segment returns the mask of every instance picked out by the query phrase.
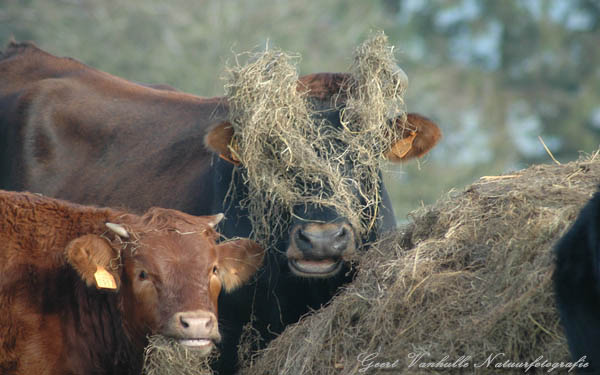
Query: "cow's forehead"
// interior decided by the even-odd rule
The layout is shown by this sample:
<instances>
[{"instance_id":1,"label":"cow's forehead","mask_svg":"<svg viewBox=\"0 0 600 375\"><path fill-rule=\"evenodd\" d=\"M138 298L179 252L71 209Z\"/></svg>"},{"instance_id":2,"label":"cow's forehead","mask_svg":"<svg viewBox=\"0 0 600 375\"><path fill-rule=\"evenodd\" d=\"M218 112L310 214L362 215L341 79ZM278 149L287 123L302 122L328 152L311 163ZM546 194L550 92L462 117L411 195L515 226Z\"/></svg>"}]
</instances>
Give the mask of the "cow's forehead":
<instances>
[{"instance_id":1,"label":"cow's forehead","mask_svg":"<svg viewBox=\"0 0 600 375\"><path fill-rule=\"evenodd\" d=\"M348 73L315 73L299 77L297 88L299 92L306 92L310 100L311 99L316 99L324 101L327 101L333 98L337 94L345 92L349 83L352 78Z\"/></svg>"},{"instance_id":2,"label":"cow's forehead","mask_svg":"<svg viewBox=\"0 0 600 375\"><path fill-rule=\"evenodd\" d=\"M183 212L171 209L157 207L153 207L144 214L137 223L138 230L142 231L161 230L172 230L185 233L190 232L209 232L213 230L210 223L213 219L211 216L195 216L187 214Z\"/></svg>"},{"instance_id":3,"label":"cow's forehead","mask_svg":"<svg viewBox=\"0 0 600 375\"><path fill-rule=\"evenodd\" d=\"M178 269L193 267L199 270L210 267L218 260L215 241L212 237L210 233L202 232L182 232L171 230L151 231L139 236L137 243L132 243L131 254L132 258L146 266L154 268L158 272L177 272Z\"/></svg>"},{"instance_id":4,"label":"cow's forehead","mask_svg":"<svg viewBox=\"0 0 600 375\"><path fill-rule=\"evenodd\" d=\"M340 118L340 114L343 107L339 105L335 107L329 103L325 102L319 100L314 102L313 122L313 126L322 127L332 126L335 128L339 128L341 125Z\"/></svg>"}]
</instances>

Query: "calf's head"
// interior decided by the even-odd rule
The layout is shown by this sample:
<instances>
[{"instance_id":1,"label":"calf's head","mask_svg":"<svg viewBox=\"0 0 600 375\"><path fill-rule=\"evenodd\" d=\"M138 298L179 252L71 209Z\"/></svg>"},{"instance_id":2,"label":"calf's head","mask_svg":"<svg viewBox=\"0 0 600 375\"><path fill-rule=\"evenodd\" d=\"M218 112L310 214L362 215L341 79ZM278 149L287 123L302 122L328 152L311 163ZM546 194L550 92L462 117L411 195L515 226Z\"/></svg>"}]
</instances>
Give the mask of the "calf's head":
<instances>
[{"instance_id":1,"label":"calf's head","mask_svg":"<svg viewBox=\"0 0 600 375\"><path fill-rule=\"evenodd\" d=\"M108 230L105 236L89 234L71 241L66 248L66 258L89 287L104 289L109 293L117 293L124 327L131 338L143 344L148 334L159 334L178 340L181 344L199 351L203 354L208 354L220 339L217 321L217 300L221 289L230 290L234 289L249 279L262 263L263 249L249 239L240 239L216 244L217 234L213 228L221 219L223 215L196 217L172 210L153 208L143 216L123 215L107 225Z\"/></svg>"}]
</instances>

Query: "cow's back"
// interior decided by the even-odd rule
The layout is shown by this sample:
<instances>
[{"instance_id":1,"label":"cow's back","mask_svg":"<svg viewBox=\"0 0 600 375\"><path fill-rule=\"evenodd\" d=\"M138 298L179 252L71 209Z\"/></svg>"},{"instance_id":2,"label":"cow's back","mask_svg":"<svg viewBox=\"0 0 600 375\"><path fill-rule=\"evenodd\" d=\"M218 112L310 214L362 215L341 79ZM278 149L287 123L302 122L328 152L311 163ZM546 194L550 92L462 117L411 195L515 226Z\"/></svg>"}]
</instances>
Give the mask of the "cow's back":
<instances>
[{"instance_id":1,"label":"cow's back","mask_svg":"<svg viewBox=\"0 0 600 375\"><path fill-rule=\"evenodd\" d=\"M206 128L223 117L225 109L220 98L206 99L174 91L154 89L133 83L89 67L72 59L54 57L28 44L11 44L0 61L0 144L0 188L12 190L27 190L86 204L128 207L140 211L151 206L160 206L193 211L195 197L208 194L202 190L210 187L202 182L210 157L204 146L203 140Z\"/></svg>"}]
</instances>

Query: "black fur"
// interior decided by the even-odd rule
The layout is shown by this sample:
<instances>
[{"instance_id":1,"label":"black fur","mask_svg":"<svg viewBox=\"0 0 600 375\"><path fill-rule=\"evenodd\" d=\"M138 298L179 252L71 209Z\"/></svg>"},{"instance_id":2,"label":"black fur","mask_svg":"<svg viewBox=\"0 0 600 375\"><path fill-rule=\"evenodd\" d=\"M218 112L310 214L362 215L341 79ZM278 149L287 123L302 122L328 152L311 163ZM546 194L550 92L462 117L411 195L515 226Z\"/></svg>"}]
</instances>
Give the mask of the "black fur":
<instances>
[{"instance_id":1,"label":"black fur","mask_svg":"<svg viewBox=\"0 0 600 375\"><path fill-rule=\"evenodd\" d=\"M600 192L597 192L582 210L572 227L559 241L555 247L556 255L556 266L554 274L554 283L557 301L562 324L565 330L572 359L576 361L585 356L585 360L590 366L577 370L581 373L600 373L600 236Z\"/></svg>"}]
</instances>

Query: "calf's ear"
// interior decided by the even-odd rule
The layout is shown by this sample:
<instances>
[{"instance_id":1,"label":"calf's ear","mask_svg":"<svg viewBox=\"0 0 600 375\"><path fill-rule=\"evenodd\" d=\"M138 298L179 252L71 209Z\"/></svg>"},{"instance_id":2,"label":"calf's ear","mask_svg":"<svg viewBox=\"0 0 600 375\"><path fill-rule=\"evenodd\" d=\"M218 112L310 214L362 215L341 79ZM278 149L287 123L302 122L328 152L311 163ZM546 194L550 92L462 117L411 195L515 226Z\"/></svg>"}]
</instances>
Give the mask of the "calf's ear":
<instances>
[{"instance_id":1,"label":"calf's ear","mask_svg":"<svg viewBox=\"0 0 600 375\"><path fill-rule=\"evenodd\" d=\"M424 155L436 145L442 135L441 131L435 123L425 117L415 113L409 113L407 116L407 122L403 131L403 137L394 144L385 154L386 159L393 162L402 162L416 157L420 157ZM397 122L398 126L403 126L398 120Z\"/></svg>"},{"instance_id":2,"label":"calf's ear","mask_svg":"<svg viewBox=\"0 0 600 375\"><path fill-rule=\"evenodd\" d=\"M225 242L217 245L217 251L219 259L219 275L225 291L230 291L235 289L248 281L253 274L259 269L262 264L264 256L264 249L254 241L247 239L238 239Z\"/></svg>"},{"instance_id":3,"label":"calf's ear","mask_svg":"<svg viewBox=\"0 0 600 375\"><path fill-rule=\"evenodd\" d=\"M234 132L233 126L228 121L224 121L213 126L207 133L204 138L205 146L209 149L218 154L223 159L235 165L239 165L240 163L237 147L232 143Z\"/></svg>"},{"instance_id":4,"label":"calf's ear","mask_svg":"<svg viewBox=\"0 0 600 375\"><path fill-rule=\"evenodd\" d=\"M72 240L67 246L65 251L67 260L85 282L88 287L94 286L99 289L118 290L121 282L118 271L118 261L116 261L119 255L117 251L111 247L107 240L96 235L89 234Z\"/></svg>"}]
</instances>

